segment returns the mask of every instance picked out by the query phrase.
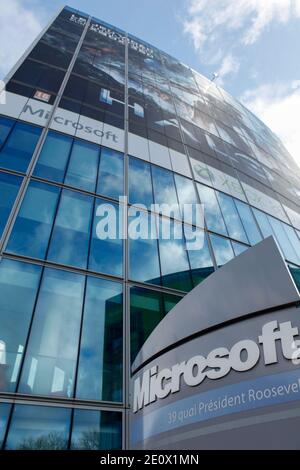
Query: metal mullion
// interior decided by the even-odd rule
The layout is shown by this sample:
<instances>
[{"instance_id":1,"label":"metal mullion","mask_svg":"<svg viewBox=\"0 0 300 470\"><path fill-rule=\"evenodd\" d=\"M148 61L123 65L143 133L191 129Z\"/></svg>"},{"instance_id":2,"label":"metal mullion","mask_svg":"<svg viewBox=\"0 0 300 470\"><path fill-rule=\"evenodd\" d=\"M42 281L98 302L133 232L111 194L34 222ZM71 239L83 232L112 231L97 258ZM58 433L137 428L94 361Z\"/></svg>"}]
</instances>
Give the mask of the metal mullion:
<instances>
[{"instance_id":1,"label":"metal mullion","mask_svg":"<svg viewBox=\"0 0 300 470\"><path fill-rule=\"evenodd\" d=\"M5 253L2 258L11 260L20 261L29 264L40 266L46 268L52 268L57 270L70 272L75 274L88 275L88 276L121 283L126 281L121 277L94 271L88 271L87 269L77 268L76 267L57 263L45 260L41 260L36 258L31 258L20 255L16 255L12 253ZM129 285L157 291L161 291L177 296L185 296L188 292L181 291L155 284L141 282L129 279L128 282Z\"/></svg>"},{"instance_id":2,"label":"metal mullion","mask_svg":"<svg viewBox=\"0 0 300 470\"><path fill-rule=\"evenodd\" d=\"M123 289L123 392L122 397L125 410L130 406L130 393L129 389L130 385L130 363L130 341L131 337L130 332L130 297L128 281L129 271L129 251L128 228L128 208L129 186L129 158L128 154L129 130L129 116L128 107L129 103L128 90L128 35L126 32L126 38L124 47L125 59L125 95L124 118L124 189L124 194L126 198L126 207L124 207L123 234L125 238L123 246L123 269L124 281L125 281ZM129 412L125 411L122 418L122 446L125 450L129 448Z\"/></svg>"},{"instance_id":3,"label":"metal mullion","mask_svg":"<svg viewBox=\"0 0 300 470\"><path fill-rule=\"evenodd\" d=\"M108 196L102 195L98 193L94 192L90 192L80 188L73 186L67 185L63 183L49 180L43 178L39 176L32 175L30 178L30 181L36 181L42 183L46 185L53 186L57 187L63 190L63 189L78 193L84 195L84 196L93 197L97 199L102 199L108 202L113 204L118 205L118 200L112 198ZM16 175L19 176L23 176L21 175Z\"/></svg>"},{"instance_id":4,"label":"metal mullion","mask_svg":"<svg viewBox=\"0 0 300 470\"><path fill-rule=\"evenodd\" d=\"M44 406L76 408L91 409L101 409L99 408L114 410L119 410L124 408L121 402L115 402L95 400L79 400L72 398L71 399L64 397L53 397L45 395L30 395L15 393L0 393L0 399L5 401L5 403L10 403L12 404L17 402L21 404L36 404Z\"/></svg>"},{"instance_id":5,"label":"metal mullion","mask_svg":"<svg viewBox=\"0 0 300 470\"><path fill-rule=\"evenodd\" d=\"M135 288L139 288L153 291L160 292L172 295L179 297L183 297L187 295L187 292L174 290L171 288L160 286L158 285L141 283L136 281L128 281L129 286Z\"/></svg>"},{"instance_id":6,"label":"metal mullion","mask_svg":"<svg viewBox=\"0 0 300 470\"><path fill-rule=\"evenodd\" d=\"M251 243L247 232L243 221L241 217L235 201L235 199L236 198L232 197L233 203L237 214L243 228L245 234L247 238L249 245L252 246L252 244ZM240 242L243 243L245 242Z\"/></svg>"},{"instance_id":7,"label":"metal mullion","mask_svg":"<svg viewBox=\"0 0 300 470\"><path fill-rule=\"evenodd\" d=\"M10 175L22 178L26 177L25 176L25 174L19 171L15 170L8 169L4 168L0 168L0 174L3 174Z\"/></svg>"},{"instance_id":8,"label":"metal mullion","mask_svg":"<svg viewBox=\"0 0 300 470\"><path fill-rule=\"evenodd\" d=\"M44 261L46 261L48 257L49 252L53 234L58 214L60 208L63 190L63 189L60 188L58 195L58 196L55 209L54 212L52 224L48 240L47 246L44 257Z\"/></svg>"},{"instance_id":9,"label":"metal mullion","mask_svg":"<svg viewBox=\"0 0 300 470\"><path fill-rule=\"evenodd\" d=\"M77 386L77 378L78 374L80 357L82 332L83 330L83 325L85 313L85 306L87 287L87 281L88 277L86 274L84 282L84 292L82 304L81 315L79 333L79 337L77 350L77 354L74 379L73 397L74 399L76 398Z\"/></svg>"},{"instance_id":10,"label":"metal mullion","mask_svg":"<svg viewBox=\"0 0 300 470\"><path fill-rule=\"evenodd\" d=\"M93 271L88 271L87 269L79 268L70 265L60 264L53 262L45 260L41 260L36 258L31 258L20 255L15 255L12 253L5 253L3 256L4 259L9 259L24 262L30 264L41 266L47 268L51 268L71 272L75 274L88 275L92 277L101 278L101 279L110 280L118 282L123 282L123 278L99 272Z\"/></svg>"},{"instance_id":11,"label":"metal mullion","mask_svg":"<svg viewBox=\"0 0 300 470\"><path fill-rule=\"evenodd\" d=\"M72 435L74 420L74 415L75 411L74 408L71 408L70 411L69 429L69 433L67 446L67 450L70 450L71 448Z\"/></svg>"},{"instance_id":12,"label":"metal mullion","mask_svg":"<svg viewBox=\"0 0 300 470\"><path fill-rule=\"evenodd\" d=\"M65 181L68 169L71 159L75 142L75 140L74 136L71 136L72 140L72 141L69 152L67 159L67 160L64 173L63 180L62 182L57 182L57 183L65 186L64 181ZM44 178L40 178L44 181L49 181L47 180L42 179ZM64 135L66 136L66 134L61 134ZM34 176L33 174L32 176Z\"/></svg>"}]
</instances>

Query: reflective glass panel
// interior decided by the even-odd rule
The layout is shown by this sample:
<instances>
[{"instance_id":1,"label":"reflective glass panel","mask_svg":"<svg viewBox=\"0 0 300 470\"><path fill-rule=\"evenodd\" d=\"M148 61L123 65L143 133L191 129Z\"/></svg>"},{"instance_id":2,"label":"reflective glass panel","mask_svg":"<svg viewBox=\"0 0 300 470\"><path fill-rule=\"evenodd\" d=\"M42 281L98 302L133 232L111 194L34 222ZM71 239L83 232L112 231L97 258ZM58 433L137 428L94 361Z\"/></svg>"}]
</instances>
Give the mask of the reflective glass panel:
<instances>
[{"instance_id":1,"label":"reflective glass panel","mask_svg":"<svg viewBox=\"0 0 300 470\"><path fill-rule=\"evenodd\" d=\"M111 149L102 148L101 153L97 189L97 193L110 198L117 199L124 194L124 155Z\"/></svg>"},{"instance_id":2,"label":"reflective glass panel","mask_svg":"<svg viewBox=\"0 0 300 470\"><path fill-rule=\"evenodd\" d=\"M161 267L162 279L162 283L164 286L184 291L188 291L192 288L190 268L183 231L182 224L169 219L161 218L159 220L159 246Z\"/></svg>"},{"instance_id":3,"label":"reflective glass panel","mask_svg":"<svg viewBox=\"0 0 300 470\"><path fill-rule=\"evenodd\" d=\"M5 448L8 450L63 450L67 449L69 436L69 432L71 413L71 409L60 408L39 406L15 405Z\"/></svg>"},{"instance_id":4,"label":"reflective glass panel","mask_svg":"<svg viewBox=\"0 0 300 470\"><path fill-rule=\"evenodd\" d=\"M0 323L1 327L0 332L0 391L14 392L24 351L33 310L40 278L41 270L40 266L35 266L25 263L3 259L0 264Z\"/></svg>"},{"instance_id":5,"label":"reflective glass panel","mask_svg":"<svg viewBox=\"0 0 300 470\"><path fill-rule=\"evenodd\" d=\"M174 174L175 181L179 203L182 216L185 223L196 224L198 225L198 221L196 221L196 211L201 209L195 205L199 204L197 197L196 192L193 181L180 175Z\"/></svg>"},{"instance_id":6,"label":"reflective glass panel","mask_svg":"<svg viewBox=\"0 0 300 470\"><path fill-rule=\"evenodd\" d=\"M19 393L66 397L73 397L74 377L77 357L84 288L84 276L52 269L45 269L36 307L19 388Z\"/></svg>"},{"instance_id":7,"label":"reflective glass panel","mask_svg":"<svg viewBox=\"0 0 300 470\"><path fill-rule=\"evenodd\" d=\"M167 216L173 215L173 217L180 218L180 214L175 186L173 173L169 171L153 165L152 170L154 193L155 204L164 205L168 205L160 212Z\"/></svg>"},{"instance_id":8,"label":"reflective glass panel","mask_svg":"<svg viewBox=\"0 0 300 470\"><path fill-rule=\"evenodd\" d=\"M107 203L100 199L96 199L94 217L94 222L89 261L89 269L95 271L113 275L122 276L123 270L123 241L120 237L122 230L122 220L123 216L117 204Z\"/></svg>"},{"instance_id":9,"label":"reflective glass panel","mask_svg":"<svg viewBox=\"0 0 300 470\"><path fill-rule=\"evenodd\" d=\"M204 186L198 183L197 186L201 202L204 206L204 215L208 230L210 230L222 234L227 235L226 229L222 214L217 200L216 195L214 190L208 187Z\"/></svg>"},{"instance_id":10,"label":"reflective glass panel","mask_svg":"<svg viewBox=\"0 0 300 470\"><path fill-rule=\"evenodd\" d=\"M300 267L291 265L289 265L289 268L292 276L299 291L300 293Z\"/></svg>"},{"instance_id":11,"label":"reflective glass panel","mask_svg":"<svg viewBox=\"0 0 300 470\"><path fill-rule=\"evenodd\" d=\"M250 208L248 205L238 200L234 200L235 204L241 219L251 245L254 245L261 241L262 239L255 220Z\"/></svg>"},{"instance_id":12,"label":"reflective glass panel","mask_svg":"<svg viewBox=\"0 0 300 470\"><path fill-rule=\"evenodd\" d=\"M244 229L242 224L238 213L233 200L231 197L225 194L217 192L217 196L220 204L222 213L226 224L229 235L232 238L243 242L248 244L248 240Z\"/></svg>"},{"instance_id":13,"label":"reflective glass panel","mask_svg":"<svg viewBox=\"0 0 300 470\"><path fill-rule=\"evenodd\" d=\"M22 180L22 178L11 175L0 173L0 192L1 196L0 201L0 239L7 221L19 190Z\"/></svg>"},{"instance_id":14,"label":"reflective glass panel","mask_svg":"<svg viewBox=\"0 0 300 470\"><path fill-rule=\"evenodd\" d=\"M122 284L95 278L88 277L87 282L80 349L79 364L76 391L76 397L82 399L112 401L122 402L122 395L123 329L123 305Z\"/></svg>"},{"instance_id":15,"label":"reflective glass panel","mask_svg":"<svg viewBox=\"0 0 300 470\"><path fill-rule=\"evenodd\" d=\"M235 256L238 256L247 250L249 247L245 245L238 243L234 241L232 241L232 245L234 252Z\"/></svg>"},{"instance_id":16,"label":"reflective glass panel","mask_svg":"<svg viewBox=\"0 0 300 470\"><path fill-rule=\"evenodd\" d=\"M122 414L117 412L80 410L78 408L74 413L72 432L71 448L77 450L88 450L92 451L99 450L117 450L122 448Z\"/></svg>"},{"instance_id":17,"label":"reflective glass panel","mask_svg":"<svg viewBox=\"0 0 300 470\"><path fill-rule=\"evenodd\" d=\"M8 138L1 149L0 154L0 167L14 170L22 172L26 172L29 163L41 133L41 128L18 122L14 127Z\"/></svg>"},{"instance_id":18,"label":"reflective glass panel","mask_svg":"<svg viewBox=\"0 0 300 470\"><path fill-rule=\"evenodd\" d=\"M181 297L173 295L136 287L132 287L130 290L130 308L131 350L131 359L134 360L141 347L154 329L164 317L181 299Z\"/></svg>"},{"instance_id":19,"label":"reflective glass panel","mask_svg":"<svg viewBox=\"0 0 300 470\"><path fill-rule=\"evenodd\" d=\"M66 168L73 140L71 137L50 131L49 132L34 170L34 175L57 182L63 182Z\"/></svg>"},{"instance_id":20,"label":"reflective glass panel","mask_svg":"<svg viewBox=\"0 0 300 470\"><path fill-rule=\"evenodd\" d=\"M295 263L299 262L298 257L289 239L285 230L284 231L283 223L276 219L268 215L268 219L273 230L277 240L281 248L285 258L286 259L291 262Z\"/></svg>"},{"instance_id":21,"label":"reflective glass panel","mask_svg":"<svg viewBox=\"0 0 300 470\"><path fill-rule=\"evenodd\" d=\"M158 248L156 224L156 218L151 214L141 211L137 211L133 214L134 207L129 209L128 227L129 231L129 266L130 278L137 281L158 284L160 283L160 272ZM152 231L151 228L151 221L152 223Z\"/></svg>"},{"instance_id":22,"label":"reflective glass panel","mask_svg":"<svg viewBox=\"0 0 300 470\"><path fill-rule=\"evenodd\" d=\"M153 201L153 196L150 164L142 160L131 157L129 157L129 202L132 204L143 204L149 209Z\"/></svg>"},{"instance_id":23,"label":"reflective glass panel","mask_svg":"<svg viewBox=\"0 0 300 470\"><path fill-rule=\"evenodd\" d=\"M65 184L88 191L95 192L95 188L97 176L97 172L99 161L99 155L100 151L98 146L85 142L75 141L73 146L71 155L65 179Z\"/></svg>"},{"instance_id":24,"label":"reflective glass panel","mask_svg":"<svg viewBox=\"0 0 300 470\"><path fill-rule=\"evenodd\" d=\"M220 237L211 234L210 237L217 264L219 267L225 264L234 258L234 253L231 244L230 240Z\"/></svg>"},{"instance_id":25,"label":"reflective glass panel","mask_svg":"<svg viewBox=\"0 0 300 470\"><path fill-rule=\"evenodd\" d=\"M214 271L214 267L209 248L206 234L201 230L197 228L195 238L193 238L195 229L188 226L184 226L184 231L187 242L188 255L191 268L191 272L194 285L196 285L200 283L210 275ZM188 242L189 239L192 242Z\"/></svg>"},{"instance_id":26,"label":"reflective glass panel","mask_svg":"<svg viewBox=\"0 0 300 470\"><path fill-rule=\"evenodd\" d=\"M14 120L2 117L0 119L0 149L8 136L15 122Z\"/></svg>"},{"instance_id":27,"label":"reflective glass panel","mask_svg":"<svg viewBox=\"0 0 300 470\"><path fill-rule=\"evenodd\" d=\"M93 198L79 193L67 190L63 190L51 239L49 248L48 259L55 262L85 268L87 264L89 240L93 209Z\"/></svg>"},{"instance_id":28,"label":"reflective glass panel","mask_svg":"<svg viewBox=\"0 0 300 470\"><path fill-rule=\"evenodd\" d=\"M54 186L47 185L37 182L32 181L29 186L26 193L18 215L8 242L7 251L36 258L45 258L46 252L59 197L60 189Z\"/></svg>"},{"instance_id":29,"label":"reflective glass panel","mask_svg":"<svg viewBox=\"0 0 300 470\"><path fill-rule=\"evenodd\" d=\"M266 238L270 236L274 236L274 233L267 216L266 214L256 209L252 209L254 213L259 226L264 238Z\"/></svg>"},{"instance_id":30,"label":"reflective glass panel","mask_svg":"<svg viewBox=\"0 0 300 470\"><path fill-rule=\"evenodd\" d=\"M295 230L290 226L286 224L282 224L287 235L291 243L296 254L295 261L296 259L295 263L300 265L300 241L297 236Z\"/></svg>"}]
</instances>

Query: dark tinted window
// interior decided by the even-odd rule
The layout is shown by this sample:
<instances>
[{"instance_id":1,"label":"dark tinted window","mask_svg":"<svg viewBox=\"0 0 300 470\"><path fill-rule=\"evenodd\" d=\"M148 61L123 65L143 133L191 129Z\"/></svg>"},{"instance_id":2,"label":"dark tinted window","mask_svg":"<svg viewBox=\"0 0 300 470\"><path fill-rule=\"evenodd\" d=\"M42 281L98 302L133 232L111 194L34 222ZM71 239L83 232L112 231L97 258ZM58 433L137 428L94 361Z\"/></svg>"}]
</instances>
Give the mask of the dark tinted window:
<instances>
[{"instance_id":1,"label":"dark tinted window","mask_svg":"<svg viewBox=\"0 0 300 470\"><path fill-rule=\"evenodd\" d=\"M71 409L58 408L39 406L15 405L6 444L6 449L11 450L66 450L68 445L69 432L71 413Z\"/></svg>"},{"instance_id":2,"label":"dark tinted window","mask_svg":"<svg viewBox=\"0 0 300 470\"><path fill-rule=\"evenodd\" d=\"M72 434L71 448L77 450L89 450L93 451L98 450L106 450L113 449L117 450L122 448L122 414L117 412L80 410L78 409L74 411Z\"/></svg>"},{"instance_id":3,"label":"dark tinted window","mask_svg":"<svg viewBox=\"0 0 300 470\"><path fill-rule=\"evenodd\" d=\"M121 402L122 400L123 326L123 305L122 284L90 277L87 280L81 339L76 392L76 397L82 399L112 401Z\"/></svg>"}]
</instances>

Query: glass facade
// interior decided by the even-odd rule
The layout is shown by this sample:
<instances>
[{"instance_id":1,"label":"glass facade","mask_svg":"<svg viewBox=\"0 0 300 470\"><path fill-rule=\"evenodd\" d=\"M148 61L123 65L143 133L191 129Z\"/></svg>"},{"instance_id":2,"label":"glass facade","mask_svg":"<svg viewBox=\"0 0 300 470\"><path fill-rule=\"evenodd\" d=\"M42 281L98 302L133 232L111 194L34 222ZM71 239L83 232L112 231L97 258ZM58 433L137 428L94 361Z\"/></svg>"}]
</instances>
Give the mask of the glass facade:
<instances>
[{"instance_id":1,"label":"glass facade","mask_svg":"<svg viewBox=\"0 0 300 470\"><path fill-rule=\"evenodd\" d=\"M279 140L263 123L224 90L170 56L137 38L86 14L65 7L14 69L6 85L7 101L0 108L0 447L4 449L118 449L126 447L125 423L129 397L128 382L130 364L152 331L164 317L184 296L216 270L268 236L275 237L298 288L300 284L300 170ZM132 227L141 236L130 236Z\"/></svg>"}]
</instances>

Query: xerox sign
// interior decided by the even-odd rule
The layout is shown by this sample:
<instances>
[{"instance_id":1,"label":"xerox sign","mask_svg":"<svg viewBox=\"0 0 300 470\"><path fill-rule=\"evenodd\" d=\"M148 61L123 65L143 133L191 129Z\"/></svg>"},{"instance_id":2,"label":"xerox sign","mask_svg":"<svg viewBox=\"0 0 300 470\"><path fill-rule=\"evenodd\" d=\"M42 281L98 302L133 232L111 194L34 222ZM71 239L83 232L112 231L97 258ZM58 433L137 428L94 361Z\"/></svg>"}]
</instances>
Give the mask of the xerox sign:
<instances>
[{"instance_id":1,"label":"xerox sign","mask_svg":"<svg viewBox=\"0 0 300 470\"><path fill-rule=\"evenodd\" d=\"M270 238L244 253L212 275L174 307L147 340L132 366L131 412L131 448L155 449L286 448L293 448L299 446L297 429L300 425L300 297L274 240Z\"/></svg>"}]
</instances>

